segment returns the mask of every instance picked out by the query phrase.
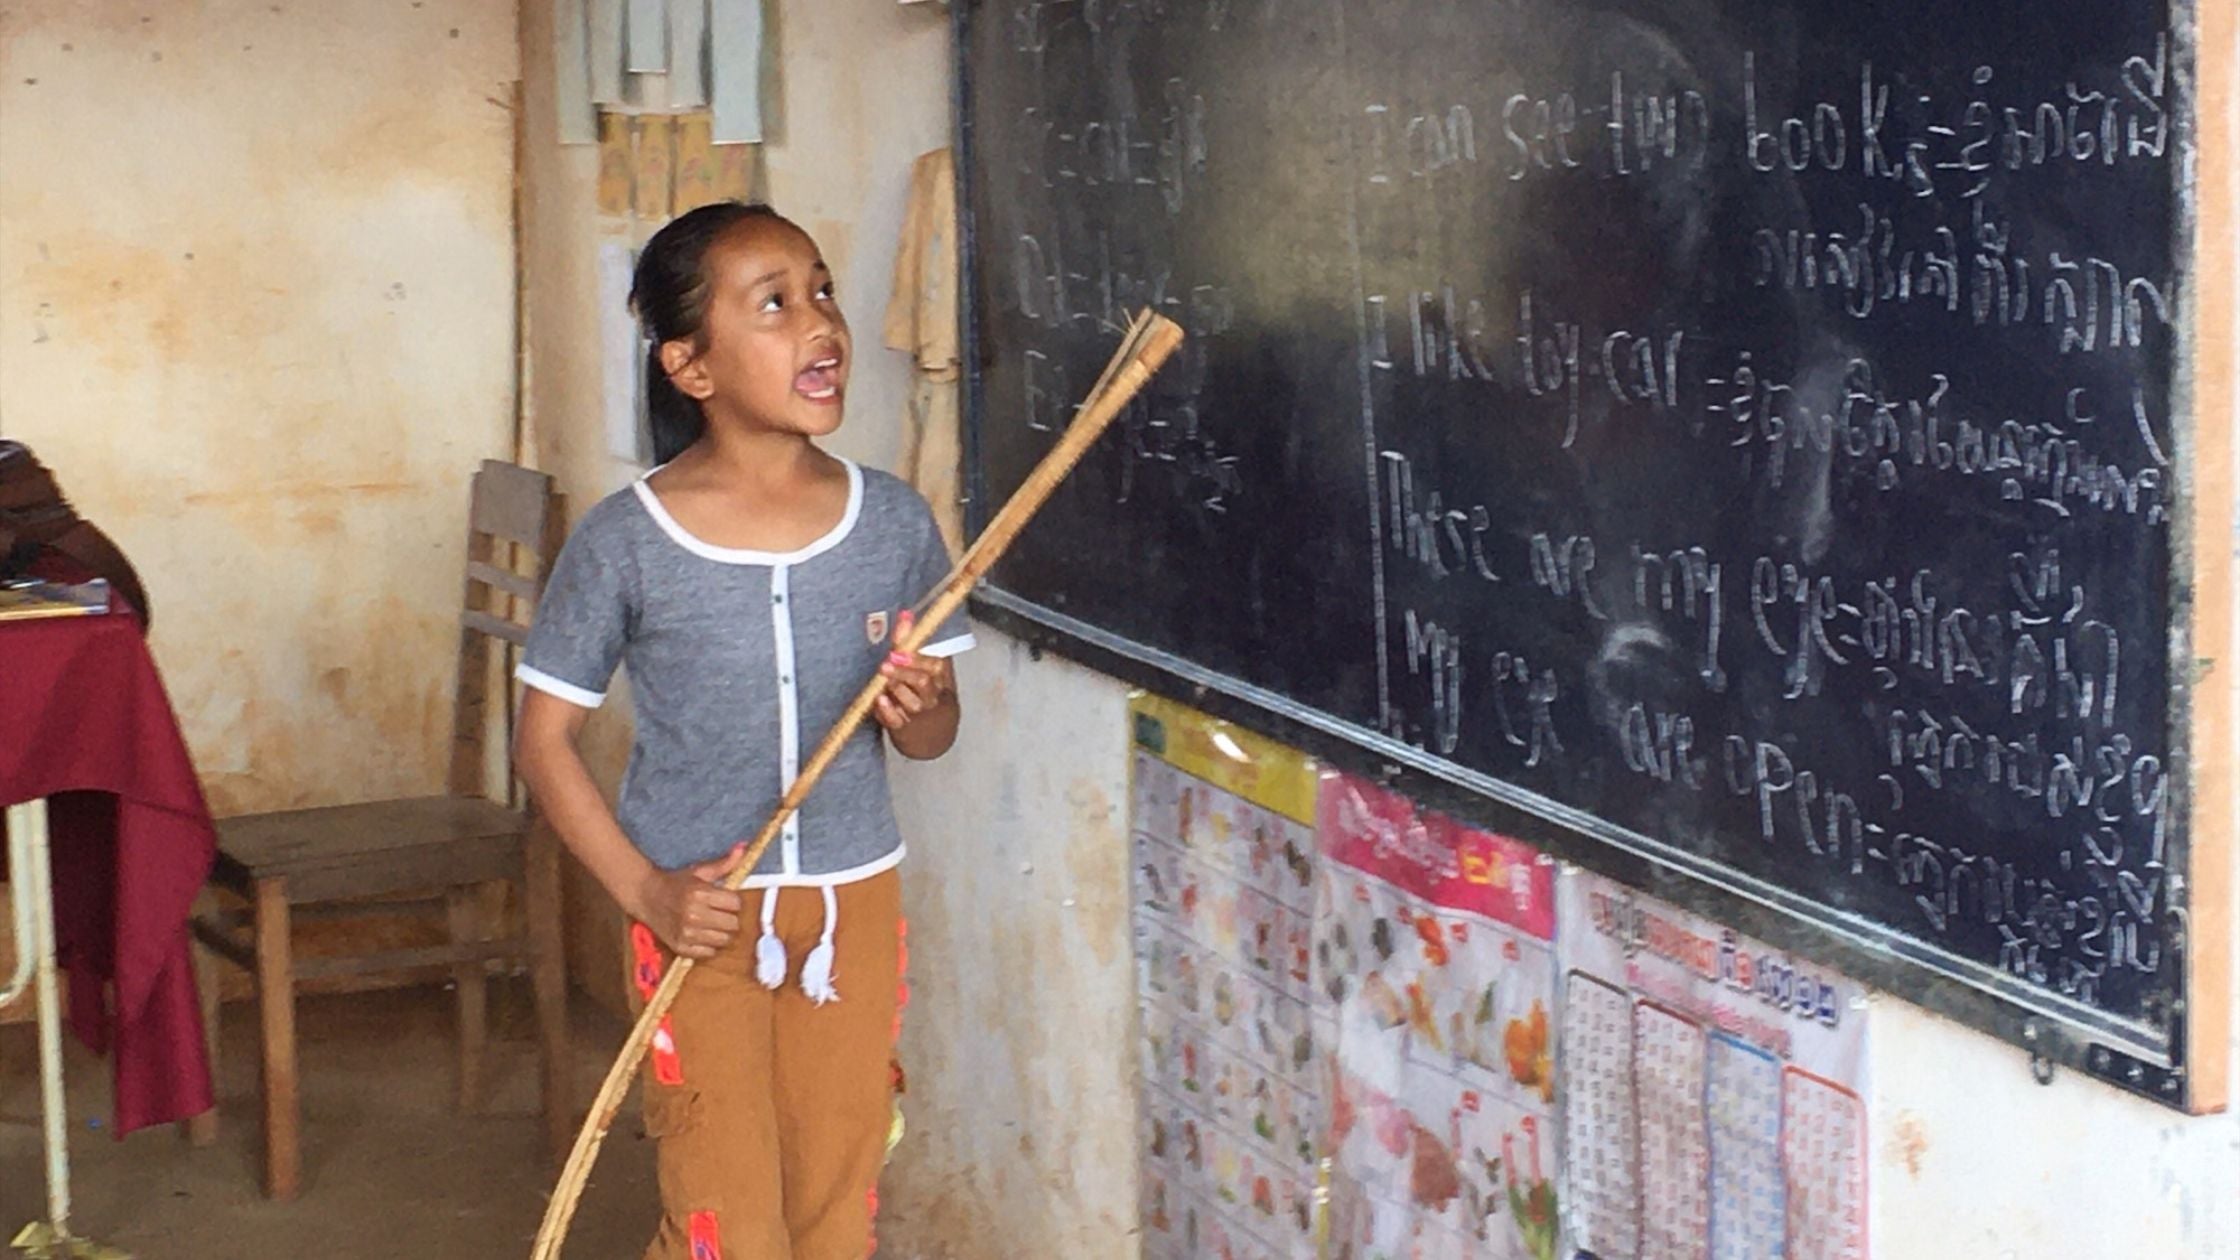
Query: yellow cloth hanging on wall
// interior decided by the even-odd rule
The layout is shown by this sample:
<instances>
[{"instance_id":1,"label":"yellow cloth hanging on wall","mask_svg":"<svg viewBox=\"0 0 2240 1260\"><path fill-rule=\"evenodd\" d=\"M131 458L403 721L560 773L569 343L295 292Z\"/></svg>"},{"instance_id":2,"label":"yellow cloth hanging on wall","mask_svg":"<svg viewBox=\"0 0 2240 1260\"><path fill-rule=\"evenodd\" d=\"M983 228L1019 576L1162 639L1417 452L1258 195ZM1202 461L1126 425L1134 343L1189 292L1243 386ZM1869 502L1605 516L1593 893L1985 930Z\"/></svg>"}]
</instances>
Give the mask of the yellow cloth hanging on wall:
<instances>
[{"instance_id":1,"label":"yellow cloth hanging on wall","mask_svg":"<svg viewBox=\"0 0 2240 1260\"><path fill-rule=\"evenodd\" d=\"M955 177L951 151L945 148L922 155L914 163L884 334L887 346L911 354L913 375L897 472L926 498L952 554L961 554L964 538L961 459L957 225Z\"/></svg>"}]
</instances>

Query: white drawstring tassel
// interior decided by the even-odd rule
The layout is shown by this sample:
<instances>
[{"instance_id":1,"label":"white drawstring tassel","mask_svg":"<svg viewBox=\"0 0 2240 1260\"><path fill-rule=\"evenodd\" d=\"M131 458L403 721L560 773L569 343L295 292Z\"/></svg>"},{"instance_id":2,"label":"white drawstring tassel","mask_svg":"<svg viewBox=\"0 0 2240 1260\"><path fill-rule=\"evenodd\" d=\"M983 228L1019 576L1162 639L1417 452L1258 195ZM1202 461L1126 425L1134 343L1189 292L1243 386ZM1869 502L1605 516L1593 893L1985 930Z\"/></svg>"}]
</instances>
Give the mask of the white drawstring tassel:
<instances>
[{"instance_id":1,"label":"white drawstring tassel","mask_svg":"<svg viewBox=\"0 0 2240 1260\"><path fill-rule=\"evenodd\" d=\"M784 946L774 930L774 913L779 890L776 885L766 889L761 912L761 933L756 952L756 978L765 988L775 991L784 984L788 967L788 960Z\"/></svg>"},{"instance_id":2,"label":"white drawstring tassel","mask_svg":"<svg viewBox=\"0 0 2240 1260\"><path fill-rule=\"evenodd\" d=\"M821 1006L838 999L833 972L835 954L834 939L837 922L837 902L833 888L828 885L822 888L825 913L825 920L821 939L804 964L801 984L804 992L814 1004Z\"/></svg>"}]
</instances>

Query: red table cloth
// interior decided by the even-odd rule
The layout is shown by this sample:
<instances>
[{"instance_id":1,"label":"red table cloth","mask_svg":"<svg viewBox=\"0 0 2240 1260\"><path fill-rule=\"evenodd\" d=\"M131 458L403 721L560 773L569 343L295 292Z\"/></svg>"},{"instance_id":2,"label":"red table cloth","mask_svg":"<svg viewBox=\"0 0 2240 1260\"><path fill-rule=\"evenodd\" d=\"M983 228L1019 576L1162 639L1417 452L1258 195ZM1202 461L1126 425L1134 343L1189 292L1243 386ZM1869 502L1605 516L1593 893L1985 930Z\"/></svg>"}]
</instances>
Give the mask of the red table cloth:
<instances>
[{"instance_id":1,"label":"red table cloth","mask_svg":"<svg viewBox=\"0 0 2240 1260\"><path fill-rule=\"evenodd\" d=\"M136 618L128 613L0 623L0 806L49 797L58 962L69 972L70 1024L95 1052L113 1051L116 1134L199 1115L211 1109L213 1097L192 968L188 917L216 856L215 830L177 722Z\"/></svg>"}]
</instances>

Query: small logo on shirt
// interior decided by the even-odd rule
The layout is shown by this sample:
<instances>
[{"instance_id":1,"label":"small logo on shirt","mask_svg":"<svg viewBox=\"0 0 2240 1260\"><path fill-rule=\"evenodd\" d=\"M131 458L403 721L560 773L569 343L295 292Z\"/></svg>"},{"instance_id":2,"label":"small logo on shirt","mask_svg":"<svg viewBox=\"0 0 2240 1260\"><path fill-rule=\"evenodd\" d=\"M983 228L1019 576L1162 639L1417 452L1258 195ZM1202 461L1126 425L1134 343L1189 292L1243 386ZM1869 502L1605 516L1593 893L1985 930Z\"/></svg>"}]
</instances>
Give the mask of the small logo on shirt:
<instances>
[{"instance_id":1,"label":"small logo on shirt","mask_svg":"<svg viewBox=\"0 0 2240 1260\"><path fill-rule=\"evenodd\" d=\"M885 610L868 614L865 624L867 639L874 645L882 644L887 640L890 628L890 615Z\"/></svg>"}]
</instances>

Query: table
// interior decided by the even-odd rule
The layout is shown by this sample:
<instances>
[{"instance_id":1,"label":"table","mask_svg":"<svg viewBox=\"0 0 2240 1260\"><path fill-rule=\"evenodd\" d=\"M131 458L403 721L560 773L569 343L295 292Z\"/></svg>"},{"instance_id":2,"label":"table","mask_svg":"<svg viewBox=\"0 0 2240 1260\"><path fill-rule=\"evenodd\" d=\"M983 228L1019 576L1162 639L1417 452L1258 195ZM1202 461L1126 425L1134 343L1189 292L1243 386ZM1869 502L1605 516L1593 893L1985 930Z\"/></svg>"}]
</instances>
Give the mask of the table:
<instances>
[{"instance_id":1,"label":"table","mask_svg":"<svg viewBox=\"0 0 2240 1260\"><path fill-rule=\"evenodd\" d=\"M113 1054L115 1131L119 1137L142 1128L203 1116L213 1108L213 1096L188 930L190 911L215 858L215 830L175 717L136 617L118 611L109 615L0 623L0 806L47 800L58 963L69 973L69 1025L91 1049Z\"/></svg>"}]
</instances>

